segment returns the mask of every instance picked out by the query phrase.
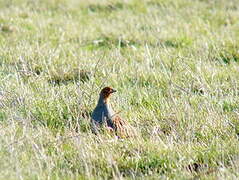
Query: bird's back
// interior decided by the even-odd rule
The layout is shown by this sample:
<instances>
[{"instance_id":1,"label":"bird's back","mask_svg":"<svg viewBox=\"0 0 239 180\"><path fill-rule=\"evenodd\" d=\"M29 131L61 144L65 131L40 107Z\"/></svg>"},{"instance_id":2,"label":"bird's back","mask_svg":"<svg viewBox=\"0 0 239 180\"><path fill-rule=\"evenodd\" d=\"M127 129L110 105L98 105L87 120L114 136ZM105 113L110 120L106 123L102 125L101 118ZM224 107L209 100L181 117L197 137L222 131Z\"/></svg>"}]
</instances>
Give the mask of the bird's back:
<instances>
[{"instance_id":1,"label":"bird's back","mask_svg":"<svg viewBox=\"0 0 239 180\"><path fill-rule=\"evenodd\" d=\"M115 115L115 117L113 117L113 122L115 126L115 131L118 136L122 138L125 137L131 137L136 135L134 129L123 119L118 115Z\"/></svg>"}]
</instances>

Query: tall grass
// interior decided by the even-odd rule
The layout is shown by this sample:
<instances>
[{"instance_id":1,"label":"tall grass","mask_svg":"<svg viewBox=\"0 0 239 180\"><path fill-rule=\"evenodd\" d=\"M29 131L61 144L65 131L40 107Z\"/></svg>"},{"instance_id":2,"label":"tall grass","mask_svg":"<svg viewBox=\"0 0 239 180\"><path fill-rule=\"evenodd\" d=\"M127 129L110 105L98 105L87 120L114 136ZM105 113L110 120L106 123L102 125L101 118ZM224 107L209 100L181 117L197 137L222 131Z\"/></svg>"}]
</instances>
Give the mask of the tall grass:
<instances>
[{"instance_id":1,"label":"tall grass","mask_svg":"<svg viewBox=\"0 0 239 180\"><path fill-rule=\"evenodd\" d=\"M238 141L239 129L239 106L238 91L239 75L238 71L239 51L239 3L235 0L127 0L97 0L79 1L75 0L29 1L18 0L6 1L0 0L0 179L153 179L188 179L192 178L209 179L237 179L239 175L239 145ZM90 131L89 125L91 112L96 104L100 89L105 86L111 86L119 91L112 99L115 110L136 129L138 137L120 140L105 134L96 137Z\"/></svg>"}]
</instances>

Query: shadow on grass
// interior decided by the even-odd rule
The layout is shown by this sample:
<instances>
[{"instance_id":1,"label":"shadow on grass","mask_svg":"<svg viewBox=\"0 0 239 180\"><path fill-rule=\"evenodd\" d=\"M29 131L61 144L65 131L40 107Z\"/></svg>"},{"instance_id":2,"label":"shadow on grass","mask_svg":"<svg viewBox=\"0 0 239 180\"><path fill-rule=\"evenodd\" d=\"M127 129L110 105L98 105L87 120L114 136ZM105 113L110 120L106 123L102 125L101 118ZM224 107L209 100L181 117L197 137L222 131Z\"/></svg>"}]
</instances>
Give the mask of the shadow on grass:
<instances>
[{"instance_id":1,"label":"shadow on grass","mask_svg":"<svg viewBox=\"0 0 239 180\"><path fill-rule=\"evenodd\" d=\"M72 82L76 82L78 81L85 82L89 80L90 80L91 76L92 75L90 71L81 70L77 69L74 69L67 72L63 72L60 70L52 72L49 77L48 82L53 85L65 85Z\"/></svg>"},{"instance_id":2,"label":"shadow on grass","mask_svg":"<svg viewBox=\"0 0 239 180\"><path fill-rule=\"evenodd\" d=\"M192 45L193 41L191 38L185 36L181 36L183 37L171 38L164 40L161 41L161 44L167 47L176 48L182 48L187 47Z\"/></svg>"},{"instance_id":3,"label":"shadow on grass","mask_svg":"<svg viewBox=\"0 0 239 180\"><path fill-rule=\"evenodd\" d=\"M239 54L229 54L225 53L227 54L220 54L220 56L219 61L220 59L223 63L227 64L230 64L232 62L239 62Z\"/></svg>"},{"instance_id":4,"label":"shadow on grass","mask_svg":"<svg viewBox=\"0 0 239 180\"><path fill-rule=\"evenodd\" d=\"M224 112L231 112L235 111L239 109L239 105L236 103L224 101L222 105L222 108Z\"/></svg>"},{"instance_id":5,"label":"shadow on grass","mask_svg":"<svg viewBox=\"0 0 239 180\"><path fill-rule=\"evenodd\" d=\"M101 13L103 12L104 14L105 12L108 13L114 11L121 10L126 6L125 4L118 2L117 3L113 3L105 5L97 4L91 4L87 7L88 11L92 12Z\"/></svg>"},{"instance_id":6,"label":"shadow on grass","mask_svg":"<svg viewBox=\"0 0 239 180\"><path fill-rule=\"evenodd\" d=\"M3 120L7 119L6 113L2 111L2 113L0 110L0 122L5 121ZM0 106L1 108L1 103Z\"/></svg>"},{"instance_id":7,"label":"shadow on grass","mask_svg":"<svg viewBox=\"0 0 239 180\"><path fill-rule=\"evenodd\" d=\"M229 43L227 43L223 46L225 47L220 48L223 50L220 50L219 56L215 58L216 60L225 64L229 64L233 62L234 62L238 63L239 61L239 50L238 52L239 47L235 44Z\"/></svg>"},{"instance_id":8,"label":"shadow on grass","mask_svg":"<svg viewBox=\"0 0 239 180\"><path fill-rule=\"evenodd\" d=\"M193 173L197 173L201 172L207 168L207 165L199 162L195 162L193 163L192 163L186 166L186 168L189 172Z\"/></svg>"},{"instance_id":9,"label":"shadow on grass","mask_svg":"<svg viewBox=\"0 0 239 180\"><path fill-rule=\"evenodd\" d=\"M87 11L87 12L96 13L100 13L107 14L118 11L125 10L129 10L135 13L143 13L147 12L146 5L143 1L133 1L128 3L124 2L117 2L113 3L113 2L106 4L91 4L86 7Z\"/></svg>"},{"instance_id":10,"label":"shadow on grass","mask_svg":"<svg viewBox=\"0 0 239 180\"><path fill-rule=\"evenodd\" d=\"M15 31L15 30L12 26L8 25L3 25L1 26L0 27L0 32L7 33L11 33Z\"/></svg>"}]
</instances>

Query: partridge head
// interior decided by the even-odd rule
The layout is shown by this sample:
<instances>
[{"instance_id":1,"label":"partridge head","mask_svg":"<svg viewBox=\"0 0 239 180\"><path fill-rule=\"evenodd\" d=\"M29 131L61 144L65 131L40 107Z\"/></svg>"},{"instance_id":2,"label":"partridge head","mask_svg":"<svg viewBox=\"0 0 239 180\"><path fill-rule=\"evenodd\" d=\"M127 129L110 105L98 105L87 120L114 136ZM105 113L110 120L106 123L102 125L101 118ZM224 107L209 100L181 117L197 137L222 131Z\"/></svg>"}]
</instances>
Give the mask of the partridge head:
<instances>
[{"instance_id":1,"label":"partridge head","mask_svg":"<svg viewBox=\"0 0 239 180\"><path fill-rule=\"evenodd\" d=\"M100 97L102 97L104 102L104 103L108 103L109 99L112 94L113 93L118 92L116 90L110 87L106 87L102 89L100 93Z\"/></svg>"}]
</instances>

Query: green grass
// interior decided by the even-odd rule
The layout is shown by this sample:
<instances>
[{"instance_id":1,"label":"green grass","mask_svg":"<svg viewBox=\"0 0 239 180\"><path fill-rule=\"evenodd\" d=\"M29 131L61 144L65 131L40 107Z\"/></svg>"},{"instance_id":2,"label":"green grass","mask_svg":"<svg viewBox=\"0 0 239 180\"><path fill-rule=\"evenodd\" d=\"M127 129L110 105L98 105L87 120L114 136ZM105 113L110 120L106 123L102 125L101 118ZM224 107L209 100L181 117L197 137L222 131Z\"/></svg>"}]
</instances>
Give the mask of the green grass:
<instances>
[{"instance_id":1,"label":"green grass","mask_svg":"<svg viewBox=\"0 0 239 180\"><path fill-rule=\"evenodd\" d=\"M206 179L239 179L239 75L238 71L239 63L239 5L237 0L125 0L90 0L86 1L68 0L44 0L28 1L18 0L6 1L0 0L0 151L0 179L189 179L193 178ZM111 100L115 110L137 130L138 138L117 140L104 134L96 138L89 130L90 114L95 107L100 89L105 86L111 86L119 91Z\"/></svg>"}]
</instances>

